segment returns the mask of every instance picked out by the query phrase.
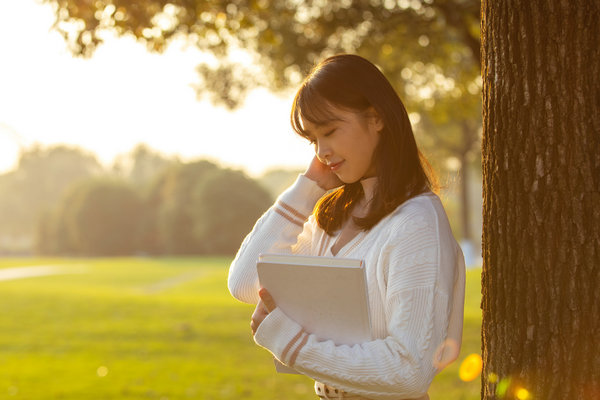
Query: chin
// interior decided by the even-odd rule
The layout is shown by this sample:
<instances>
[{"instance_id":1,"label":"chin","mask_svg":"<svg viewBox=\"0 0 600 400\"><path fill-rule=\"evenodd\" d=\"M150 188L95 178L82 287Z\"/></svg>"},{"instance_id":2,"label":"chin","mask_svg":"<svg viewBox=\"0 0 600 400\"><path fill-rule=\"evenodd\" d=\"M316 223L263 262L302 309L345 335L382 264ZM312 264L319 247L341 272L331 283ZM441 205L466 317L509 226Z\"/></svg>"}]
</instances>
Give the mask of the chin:
<instances>
[{"instance_id":1,"label":"chin","mask_svg":"<svg viewBox=\"0 0 600 400\"><path fill-rule=\"evenodd\" d=\"M345 184L350 184L355 183L360 181L362 179L359 177L354 177L342 176L338 175L338 178Z\"/></svg>"}]
</instances>

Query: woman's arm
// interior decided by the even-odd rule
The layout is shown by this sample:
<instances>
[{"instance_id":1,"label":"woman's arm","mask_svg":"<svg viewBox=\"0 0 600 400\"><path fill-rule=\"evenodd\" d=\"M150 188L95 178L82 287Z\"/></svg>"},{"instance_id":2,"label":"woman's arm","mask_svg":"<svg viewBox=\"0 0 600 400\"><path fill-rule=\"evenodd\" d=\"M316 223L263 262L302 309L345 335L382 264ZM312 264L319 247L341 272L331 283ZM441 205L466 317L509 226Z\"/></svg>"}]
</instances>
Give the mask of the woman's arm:
<instances>
[{"instance_id":1,"label":"woman's arm","mask_svg":"<svg viewBox=\"0 0 600 400\"><path fill-rule=\"evenodd\" d=\"M435 221L429 221L416 231L397 229L398 234L383 246L377 268L384 268L387 281L387 290L385 302L388 337L352 346L337 345L331 341L319 341L290 319L278 307L269 313L256 332L255 341L268 349L282 362L319 381L340 389L374 399L418 398L426 392L436 372L436 350L443 345L447 337L453 291L462 255L452 238L440 237ZM454 270L451 274L439 273L441 268ZM464 281L456 287L464 292Z\"/></svg>"},{"instance_id":2,"label":"woman's arm","mask_svg":"<svg viewBox=\"0 0 600 400\"><path fill-rule=\"evenodd\" d=\"M244 240L237 254L230 267L228 281L228 287L233 296L241 301L256 304L258 300L258 278L256 270L256 264L258 257L261 253L291 253L306 254L310 252L312 232L312 224L305 224L312 212L315 204L325 192L316 182L301 174L294 184L280 196L272 207L259 219L250 233Z\"/></svg>"}]
</instances>

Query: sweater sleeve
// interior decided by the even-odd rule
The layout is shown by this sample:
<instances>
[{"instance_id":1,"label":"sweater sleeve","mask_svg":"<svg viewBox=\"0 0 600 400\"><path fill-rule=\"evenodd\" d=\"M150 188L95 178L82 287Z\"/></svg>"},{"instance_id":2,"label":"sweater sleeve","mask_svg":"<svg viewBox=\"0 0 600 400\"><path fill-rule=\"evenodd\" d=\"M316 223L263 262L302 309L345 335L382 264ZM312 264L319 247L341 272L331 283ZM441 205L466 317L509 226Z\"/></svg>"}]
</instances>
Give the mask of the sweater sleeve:
<instances>
[{"instance_id":1,"label":"sweater sleeve","mask_svg":"<svg viewBox=\"0 0 600 400\"><path fill-rule=\"evenodd\" d=\"M447 282L439 281L439 268L454 268L459 256L452 238L441 237L436 218L417 213L394 224L391 236L382 246L377 267L378 272L387 283L385 293L386 337L354 345L337 345L331 341L319 341L278 309L271 312L259 327L254 339L258 344L268 349L282 362L319 381L351 393L378 400L387 400L419 398L426 393L437 371L434 362L437 351L446 339L450 309L449 294L454 286L454 277Z\"/></svg>"},{"instance_id":2,"label":"sweater sleeve","mask_svg":"<svg viewBox=\"0 0 600 400\"><path fill-rule=\"evenodd\" d=\"M325 191L314 182L300 174L294 184L278 197L275 203L256 223L252 230L245 238L229 269L228 286L231 293L235 298L243 302L256 304L259 298L257 293L259 288L256 264L258 257L261 253L288 253L309 254L312 236L312 224L307 222L318 199L324 195Z\"/></svg>"}]
</instances>

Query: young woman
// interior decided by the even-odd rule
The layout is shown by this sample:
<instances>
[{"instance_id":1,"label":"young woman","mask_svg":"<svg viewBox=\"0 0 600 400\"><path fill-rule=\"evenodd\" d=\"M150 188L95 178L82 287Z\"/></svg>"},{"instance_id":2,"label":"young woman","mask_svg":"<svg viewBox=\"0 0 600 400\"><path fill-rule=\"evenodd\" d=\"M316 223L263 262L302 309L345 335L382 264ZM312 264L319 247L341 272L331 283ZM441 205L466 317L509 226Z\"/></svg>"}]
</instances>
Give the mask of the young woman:
<instances>
[{"instance_id":1,"label":"young woman","mask_svg":"<svg viewBox=\"0 0 600 400\"><path fill-rule=\"evenodd\" d=\"M398 96L382 73L370 62L356 55L338 55L327 59L315 67L300 87L293 104L291 119L294 130L314 145L316 155L307 169L260 219L242 244L229 272L229 289L236 299L257 305L251 324L256 343L266 348L281 362L314 379L316 394L322 398L380 399L384 400L427 399L427 391L436 373L458 356L462 333L464 290L464 258L454 238L441 202L435 194L429 166L417 148L406 110ZM337 345L331 341L319 341L281 311L266 290L259 288L256 267L259 254L269 252L364 259L367 276L373 340L352 346Z\"/></svg>"}]
</instances>

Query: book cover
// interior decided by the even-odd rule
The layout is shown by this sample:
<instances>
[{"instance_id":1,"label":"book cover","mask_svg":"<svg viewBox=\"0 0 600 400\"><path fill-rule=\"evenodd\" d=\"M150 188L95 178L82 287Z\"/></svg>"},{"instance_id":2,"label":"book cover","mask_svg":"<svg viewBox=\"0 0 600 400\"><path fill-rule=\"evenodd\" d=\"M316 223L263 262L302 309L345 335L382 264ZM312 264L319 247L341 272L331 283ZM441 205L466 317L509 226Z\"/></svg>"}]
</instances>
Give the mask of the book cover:
<instances>
[{"instance_id":1,"label":"book cover","mask_svg":"<svg viewBox=\"0 0 600 400\"><path fill-rule=\"evenodd\" d=\"M305 331L316 336L318 340L332 340L338 345L351 345L371 340L371 329L365 268L362 260L330 257L269 254L262 254L257 263L257 268L260 285L268 290L277 305L287 315L303 327ZM283 367L278 365L278 371L286 372Z\"/></svg>"}]
</instances>

